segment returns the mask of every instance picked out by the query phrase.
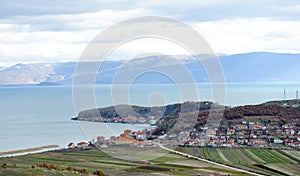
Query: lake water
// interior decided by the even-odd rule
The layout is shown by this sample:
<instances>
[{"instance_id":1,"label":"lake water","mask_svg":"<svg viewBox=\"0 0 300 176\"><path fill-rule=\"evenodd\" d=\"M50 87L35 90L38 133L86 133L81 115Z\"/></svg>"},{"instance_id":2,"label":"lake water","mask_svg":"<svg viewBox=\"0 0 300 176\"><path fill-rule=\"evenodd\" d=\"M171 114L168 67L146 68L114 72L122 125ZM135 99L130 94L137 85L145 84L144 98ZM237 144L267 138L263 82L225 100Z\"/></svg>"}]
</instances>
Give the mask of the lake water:
<instances>
[{"instance_id":1,"label":"lake water","mask_svg":"<svg viewBox=\"0 0 300 176\"><path fill-rule=\"evenodd\" d=\"M125 129L141 130L148 126L143 125L91 123L99 130L88 130L88 125L69 120L70 118L76 116L77 112L73 109L72 91L72 87L1 87L0 92L0 152L52 144L57 144L61 147L65 147L70 142L86 141L94 136L101 135L108 137L111 135L118 135ZM300 89L300 83L232 83L226 85L226 104L233 106L248 104L257 104L272 100L278 100L283 99L283 90L286 89L286 99L294 99L296 90ZM129 90L129 103L147 106L163 103L173 103L187 100L180 96L180 91L175 85L132 85ZM99 85L95 89L96 102L98 107L108 106L113 105L111 87L106 85L104 86ZM191 100L211 100L210 84L197 84L200 97ZM114 97L122 97L123 91L115 93ZM188 88L185 92L189 93ZM83 131L80 126L83 126Z\"/></svg>"}]
</instances>

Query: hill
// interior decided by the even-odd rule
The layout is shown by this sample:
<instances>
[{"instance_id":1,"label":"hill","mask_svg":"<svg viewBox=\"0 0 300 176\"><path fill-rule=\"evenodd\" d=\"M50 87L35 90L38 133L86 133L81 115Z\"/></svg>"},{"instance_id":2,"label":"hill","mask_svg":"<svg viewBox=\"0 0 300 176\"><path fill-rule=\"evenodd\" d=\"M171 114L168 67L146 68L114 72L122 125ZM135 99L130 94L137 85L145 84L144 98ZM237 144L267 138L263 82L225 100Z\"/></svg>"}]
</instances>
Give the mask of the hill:
<instances>
[{"instance_id":1,"label":"hill","mask_svg":"<svg viewBox=\"0 0 300 176\"><path fill-rule=\"evenodd\" d=\"M300 58L300 54L284 54L259 52L253 53L219 56L223 69L226 82L300 82L299 76ZM176 75L178 83L190 83L183 74L177 72L191 74L192 78L198 83L205 82L210 82L205 70L200 63L190 56L172 56L163 55L159 56L152 56L140 58L129 62L124 61L104 61L101 65L96 77L95 84L111 84L116 74L122 75L122 80L116 83L124 83L134 74L139 73L143 73L150 70L158 70L169 73L169 75ZM59 63L17 64L11 67L0 70L0 85L68 85L72 84L73 78L78 76L82 77L91 75L90 68L97 69L97 64L92 62L88 63L81 63L87 69L79 75L74 75L74 73L77 63L73 62ZM172 83L172 80L166 76L155 72L148 72L137 77L134 82L137 84ZM205 59L205 55L198 56Z\"/></svg>"},{"instance_id":2,"label":"hill","mask_svg":"<svg viewBox=\"0 0 300 176\"><path fill-rule=\"evenodd\" d=\"M159 134L164 133L173 128L177 121L179 116L186 124L186 127L183 126L180 130L185 130L185 128L193 128L200 130L207 122L213 102L186 102L181 104L175 104L157 107L147 107L133 106L125 105L121 105L114 107L100 108L88 110L79 113L78 117L74 118L73 120L102 122L133 123L151 123L154 119L158 127L155 134ZM221 120L220 128L227 128L231 125L240 123L243 119L247 121L252 120L256 122L267 123L279 126L289 123L294 125L300 128L300 107L287 106L281 105L284 101L278 101L275 103L269 102L258 105L250 105L234 107L225 107L225 109ZM193 113L198 113L198 118L196 119L191 118ZM180 111L183 106L188 108L184 108L184 111ZM223 107L220 104L219 107ZM192 124L192 126L187 124ZM214 104L215 108L216 104Z\"/></svg>"}]
</instances>

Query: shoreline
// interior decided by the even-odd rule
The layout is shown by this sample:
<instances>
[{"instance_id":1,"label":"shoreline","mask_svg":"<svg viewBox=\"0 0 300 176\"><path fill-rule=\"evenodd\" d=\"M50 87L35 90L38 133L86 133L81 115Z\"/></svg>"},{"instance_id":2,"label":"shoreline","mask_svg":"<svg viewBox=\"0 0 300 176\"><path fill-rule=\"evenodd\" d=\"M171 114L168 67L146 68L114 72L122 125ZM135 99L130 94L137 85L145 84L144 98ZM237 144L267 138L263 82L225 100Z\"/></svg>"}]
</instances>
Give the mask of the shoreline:
<instances>
[{"instance_id":1,"label":"shoreline","mask_svg":"<svg viewBox=\"0 0 300 176\"><path fill-rule=\"evenodd\" d=\"M111 124L122 124L129 125L127 124L132 125L137 125L144 126L157 127L155 123L155 125L153 125L149 123L137 123L121 122L116 122L110 121L112 122L102 121L96 121L82 120L78 120L78 117L73 117L75 118L71 118L71 121L80 122L78 123L83 122L94 122L98 123Z\"/></svg>"},{"instance_id":2,"label":"shoreline","mask_svg":"<svg viewBox=\"0 0 300 176\"><path fill-rule=\"evenodd\" d=\"M29 153L32 152L43 152L43 150L50 149L55 149L59 148L59 145L55 144L51 144L53 145L39 146L41 147L35 147L23 149L14 150L2 152L0 152L0 157L3 158L1 157L6 157L20 155L24 154L24 155Z\"/></svg>"}]
</instances>

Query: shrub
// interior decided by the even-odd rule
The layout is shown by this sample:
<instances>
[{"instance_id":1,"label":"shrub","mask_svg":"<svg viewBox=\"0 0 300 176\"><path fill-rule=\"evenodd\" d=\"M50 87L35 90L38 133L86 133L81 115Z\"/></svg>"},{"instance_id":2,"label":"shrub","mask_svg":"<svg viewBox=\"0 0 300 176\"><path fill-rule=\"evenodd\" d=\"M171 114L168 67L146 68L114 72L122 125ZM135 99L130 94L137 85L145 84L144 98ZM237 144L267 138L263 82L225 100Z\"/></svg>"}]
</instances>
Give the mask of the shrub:
<instances>
[{"instance_id":1,"label":"shrub","mask_svg":"<svg viewBox=\"0 0 300 176\"><path fill-rule=\"evenodd\" d=\"M7 168L7 164L5 163L3 163L2 168L6 169Z\"/></svg>"},{"instance_id":2,"label":"shrub","mask_svg":"<svg viewBox=\"0 0 300 176\"><path fill-rule=\"evenodd\" d=\"M102 176L106 176L107 175L103 172L105 171L99 170L98 170L94 172L94 175Z\"/></svg>"}]
</instances>

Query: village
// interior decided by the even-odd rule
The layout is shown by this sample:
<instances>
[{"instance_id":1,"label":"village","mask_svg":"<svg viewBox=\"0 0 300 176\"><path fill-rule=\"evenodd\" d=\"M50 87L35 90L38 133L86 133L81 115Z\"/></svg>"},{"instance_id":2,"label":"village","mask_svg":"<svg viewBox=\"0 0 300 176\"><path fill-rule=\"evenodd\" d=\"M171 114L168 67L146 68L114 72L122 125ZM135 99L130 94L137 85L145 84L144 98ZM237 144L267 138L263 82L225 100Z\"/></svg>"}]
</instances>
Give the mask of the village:
<instances>
[{"instance_id":1,"label":"village","mask_svg":"<svg viewBox=\"0 0 300 176\"><path fill-rule=\"evenodd\" d=\"M118 136L112 136L108 139L103 136L99 136L89 142L80 142L75 145L72 141L68 146L68 148L86 148L89 146L93 145L97 147L105 148L111 145L127 145L140 147L157 145L158 143L163 144L177 146L187 146L210 147L248 147L271 148L279 148L288 147L300 149L300 129L293 124L275 125L271 126L270 124L250 121L242 121L239 123L232 124L226 129L210 129L206 127L201 127L201 130L197 131L194 129L191 131L181 131L176 134L166 134L159 136L152 135L151 131L145 129L144 131L133 131L128 129Z\"/></svg>"}]
</instances>

